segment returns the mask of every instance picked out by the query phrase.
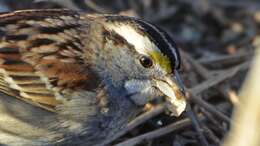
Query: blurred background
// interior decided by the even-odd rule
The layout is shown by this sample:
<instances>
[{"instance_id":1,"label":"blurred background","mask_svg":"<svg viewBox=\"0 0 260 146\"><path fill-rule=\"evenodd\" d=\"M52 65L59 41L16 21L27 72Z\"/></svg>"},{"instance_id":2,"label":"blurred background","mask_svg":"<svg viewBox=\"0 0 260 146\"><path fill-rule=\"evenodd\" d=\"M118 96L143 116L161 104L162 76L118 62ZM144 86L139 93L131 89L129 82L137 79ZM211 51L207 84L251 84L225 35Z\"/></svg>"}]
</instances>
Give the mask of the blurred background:
<instances>
[{"instance_id":1,"label":"blurred background","mask_svg":"<svg viewBox=\"0 0 260 146\"><path fill-rule=\"evenodd\" d=\"M0 0L0 12L28 9L65 8L91 13L111 13L125 15L142 18L155 24L166 30L178 45L181 51L182 61L181 71L185 86L188 88L189 94L188 99L191 103L191 107L187 113L178 118L170 117L162 113L148 120L143 124L131 130L125 135L115 140L113 144L123 145L158 146L217 146L222 145L230 130L238 134L230 134L235 136L230 136L231 143L235 141L244 146L259 146L260 135L255 135L254 131L260 131L259 127L249 127L260 124L259 108L245 110L244 108L255 107L248 105L247 101L252 101L256 106L260 107L259 100L260 94L255 93L260 87L253 83L259 81L259 77L246 82L248 84L242 85L245 79L248 71L254 74L258 71L252 69L251 65L254 57L259 50L260 40L259 34L260 26L260 1L256 0ZM238 128L243 127L244 122L237 127L232 126L235 122L231 120L233 111L238 108L241 108L236 115L245 116L242 121L246 121L245 126L245 130L233 130L233 128ZM245 143L238 141L244 138L240 134L245 134L248 138ZM250 144L250 138L255 138L258 142ZM253 61L256 68L260 68L260 65ZM162 128L168 125L167 132ZM234 118L238 121L241 118ZM230 146L233 144L225 143ZM240 94L243 98L239 98ZM243 89L242 94L240 89ZM252 112L253 114L247 115Z\"/></svg>"}]
</instances>

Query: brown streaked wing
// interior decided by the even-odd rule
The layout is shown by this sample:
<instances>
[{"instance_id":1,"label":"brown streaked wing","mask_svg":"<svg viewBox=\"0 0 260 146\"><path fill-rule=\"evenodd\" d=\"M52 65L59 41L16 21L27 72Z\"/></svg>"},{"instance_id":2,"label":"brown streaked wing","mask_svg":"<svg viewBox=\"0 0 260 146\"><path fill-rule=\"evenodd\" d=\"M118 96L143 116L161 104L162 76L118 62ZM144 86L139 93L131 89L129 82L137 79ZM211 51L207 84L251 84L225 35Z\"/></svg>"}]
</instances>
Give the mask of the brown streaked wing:
<instances>
[{"instance_id":1,"label":"brown streaked wing","mask_svg":"<svg viewBox=\"0 0 260 146\"><path fill-rule=\"evenodd\" d=\"M71 94L71 92L63 92L67 90L71 91L90 90L96 89L99 83L97 76L89 69L80 55L83 54L80 33L82 33L82 21L79 21L78 14L72 11L66 10L28 10L26 11L22 11L10 13L7 13L0 15L0 91L9 95L14 96L35 105L48 110L54 111L55 106L62 103L61 97L64 98L64 93Z\"/></svg>"},{"instance_id":2,"label":"brown streaked wing","mask_svg":"<svg viewBox=\"0 0 260 146\"><path fill-rule=\"evenodd\" d=\"M53 111L53 107L60 103L59 102L59 101L55 99L55 93L49 89L46 88L46 83L42 80L40 75L36 74L36 70L33 67L33 66L23 61L22 58L21 54L19 53L19 49L12 47L7 47L1 46L0 51L0 83L0 91L11 96L14 96L18 98L26 101L37 106Z\"/></svg>"}]
</instances>

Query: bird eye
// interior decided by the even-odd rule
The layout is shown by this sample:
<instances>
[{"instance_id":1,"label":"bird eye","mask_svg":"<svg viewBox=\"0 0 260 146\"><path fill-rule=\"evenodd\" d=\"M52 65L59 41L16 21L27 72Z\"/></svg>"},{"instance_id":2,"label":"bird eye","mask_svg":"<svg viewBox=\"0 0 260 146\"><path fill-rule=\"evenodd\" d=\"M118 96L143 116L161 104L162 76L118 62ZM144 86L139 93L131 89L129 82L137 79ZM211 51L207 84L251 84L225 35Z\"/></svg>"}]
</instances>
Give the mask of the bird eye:
<instances>
[{"instance_id":1,"label":"bird eye","mask_svg":"<svg viewBox=\"0 0 260 146\"><path fill-rule=\"evenodd\" d=\"M152 59L146 56L141 56L139 60L140 60L140 64L141 63L143 67L148 68L150 68L153 64L153 63Z\"/></svg>"}]
</instances>

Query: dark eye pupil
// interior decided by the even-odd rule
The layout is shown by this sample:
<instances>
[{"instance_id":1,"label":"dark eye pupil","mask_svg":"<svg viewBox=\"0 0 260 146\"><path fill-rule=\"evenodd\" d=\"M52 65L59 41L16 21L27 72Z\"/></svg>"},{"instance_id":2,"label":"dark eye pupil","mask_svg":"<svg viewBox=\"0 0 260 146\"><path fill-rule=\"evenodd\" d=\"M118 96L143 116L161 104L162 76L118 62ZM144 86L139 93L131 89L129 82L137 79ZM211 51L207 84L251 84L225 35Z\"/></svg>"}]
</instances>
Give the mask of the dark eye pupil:
<instances>
[{"instance_id":1,"label":"dark eye pupil","mask_svg":"<svg viewBox=\"0 0 260 146\"><path fill-rule=\"evenodd\" d=\"M148 57L144 56L143 55L140 59L140 63L146 68L148 68L152 66L153 64L152 60Z\"/></svg>"}]
</instances>

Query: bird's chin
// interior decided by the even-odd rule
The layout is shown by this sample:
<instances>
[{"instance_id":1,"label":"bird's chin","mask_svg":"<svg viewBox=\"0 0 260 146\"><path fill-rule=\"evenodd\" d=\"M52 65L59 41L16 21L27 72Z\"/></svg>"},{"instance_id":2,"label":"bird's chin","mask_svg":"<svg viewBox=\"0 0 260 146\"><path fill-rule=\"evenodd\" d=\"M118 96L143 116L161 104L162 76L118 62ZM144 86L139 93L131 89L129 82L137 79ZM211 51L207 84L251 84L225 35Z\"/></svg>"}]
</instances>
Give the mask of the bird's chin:
<instances>
[{"instance_id":1,"label":"bird's chin","mask_svg":"<svg viewBox=\"0 0 260 146\"><path fill-rule=\"evenodd\" d=\"M147 102L147 101L146 97L142 97L144 96L138 93L133 93L135 94L130 94L128 97L133 103L139 106L142 106L146 104Z\"/></svg>"},{"instance_id":2,"label":"bird's chin","mask_svg":"<svg viewBox=\"0 0 260 146\"><path fill-rule=\"evenodd\" d=\"M147 89L146 92L135 92L137 93L128 94L128 99L130 99L135 105L145 107L148 105L152 105L154 107L158 105L160 105L164 103L165 103L165 99L163 94L155 88L154 87L150 87L148 91Z\"/></svg>"}]
</instances>

